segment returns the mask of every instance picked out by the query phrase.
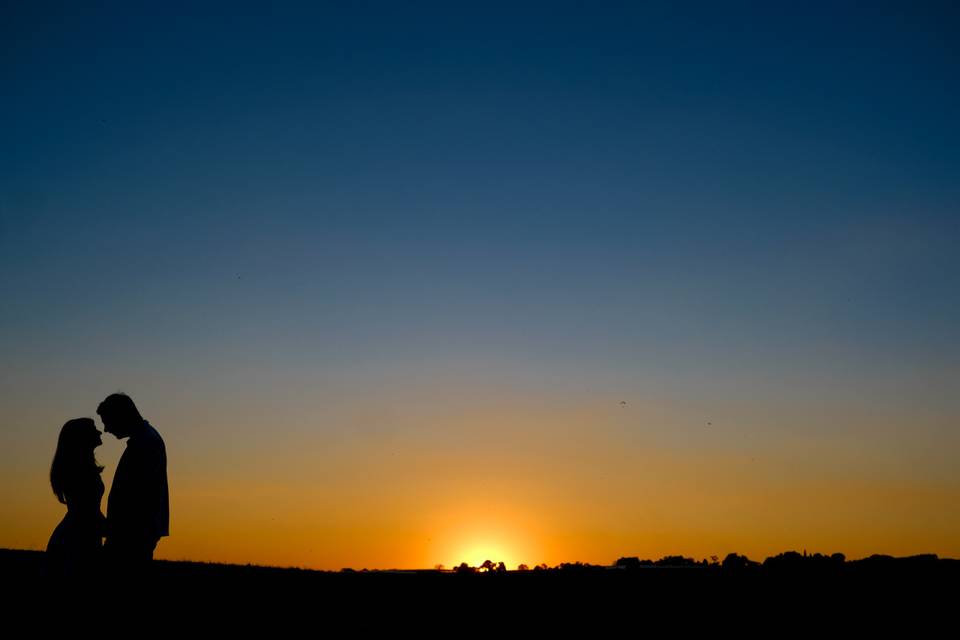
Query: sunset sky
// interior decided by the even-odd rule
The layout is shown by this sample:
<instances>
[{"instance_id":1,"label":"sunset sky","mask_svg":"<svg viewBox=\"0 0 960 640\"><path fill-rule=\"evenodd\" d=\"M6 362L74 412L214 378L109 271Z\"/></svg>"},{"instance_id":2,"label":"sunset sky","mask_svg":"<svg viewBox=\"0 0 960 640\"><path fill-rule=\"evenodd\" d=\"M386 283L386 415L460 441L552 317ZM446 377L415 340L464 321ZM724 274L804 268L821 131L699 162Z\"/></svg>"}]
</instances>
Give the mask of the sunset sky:
<instances>
[{"instance_id":1,"label":"sunset sky","mask_svg":"<svg viewBox=\"0 0 960 640\"><path fill-rule=\"evenodd\" d=\"M189 3L3 2L0 18L0 547L42 549L64 512L47 480L59 429L68 418L92 416L106 394L126 391L166 440L172 528L155 557L320 568L413 568L504 560L508 564L611 563L621 556L745 554L756 560L791 549L831 553L960 556L960 10L954 3L437 2ZM107 434L97 452L108 488L124 445Z\"/></svg>"}]
</instances>

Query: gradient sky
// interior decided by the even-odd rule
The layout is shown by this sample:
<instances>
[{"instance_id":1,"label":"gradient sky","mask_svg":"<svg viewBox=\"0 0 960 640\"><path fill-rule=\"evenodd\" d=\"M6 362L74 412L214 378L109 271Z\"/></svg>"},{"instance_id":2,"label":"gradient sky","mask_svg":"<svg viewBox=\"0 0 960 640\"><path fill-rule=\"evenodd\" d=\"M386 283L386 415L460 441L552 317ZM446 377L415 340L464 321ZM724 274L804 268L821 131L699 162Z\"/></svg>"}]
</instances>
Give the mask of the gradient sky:
<instances>
[{"instance_id":1,"label":"gradient sky","mask_svg":"<svg viewBox=\"0 0 960 640\"><path fill-rule=\"evenodd\" d=\"M46 480L60 426L69 418L89 416L108 393L125 390L165 438L169 460L172 534L157 547L161 558L324 567L422 567L490 559L516 563L611 562L622 555L707 557L735 551L757 559L787 550L960 556L960 11L947 2L859 3L313 3L317 6L165 3L2 3L0 30L0 547L42 549L64 511ZM98 454L108 486L124 445L107 435Z\"/></svg>"}]
</instances>

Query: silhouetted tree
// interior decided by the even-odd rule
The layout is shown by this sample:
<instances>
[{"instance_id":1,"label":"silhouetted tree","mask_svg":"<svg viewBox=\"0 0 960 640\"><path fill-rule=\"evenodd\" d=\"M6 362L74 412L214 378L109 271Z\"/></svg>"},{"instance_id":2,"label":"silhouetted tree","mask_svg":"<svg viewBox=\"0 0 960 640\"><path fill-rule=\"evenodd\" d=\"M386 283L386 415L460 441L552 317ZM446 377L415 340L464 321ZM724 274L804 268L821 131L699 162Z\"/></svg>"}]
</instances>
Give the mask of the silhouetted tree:
<instances>
[{"instance_id":1,"label":"silhouetted tree","mask_svg":"<svg viewBox=\"0 0 960 640\"><path fill-rule=\"evenodd\" d=\"M528 565L524 564L520 564L517 569L519 571L529 571L529 569Z\"/></svg>"},{"instance_id":2,"label":"silhouetted tree","mask_svg":"<svg viewBox=\"0 0 960 640\"><path fill-rule=\"evenodd\" d=\"M476 573L476 568L469 566L466 562L462 562L459 566L456 567L454 571L459 574L467 574Z\"/></svg>"},{"instance_id":3,"label":"silhouetted tree","mask_svg":"<svg viewBox=\"0 0 960 640\"><path fill-rule=\"evenodd\" d=\"M810 554L803 554L793 551L788 551L766 559L763 564L764 568L777 571L804 572L808 573L813 572L836 571L843 567L846 558L842 553L835 553L830 556L818 553Z\"/></svg>"},{"instance_id":4,"label":"silhouetted tree","mask_svg":"<svg viewBox=\"0 0 960 640\"><path fill-rule=\"evenodd\" d=\"M621 557L616 561L615 566L623 569L632 570L639 569L641 565L638 557Z\"/></svg>"},{"instance_id":5,"label":"silhouetted tree","mask_svg":"<svg viewBox=\"0 0 960 640\"><path fill-rule=\"evenodd\" d=\"M742 556L735 553L731 553L727 555L722 564L722 568L730 570L744 569L751 567L756 567L760 565L760 563L750 560L746 556Z\"/></svg>"},{"instance_id":6,"label":"silhouetted tree","mask_svg":"<svg viewBox=\"0 0 960 640\"><path fill-rule=\"evenodd\" d=\"M764 568L772 570L786 570L795 571L800 569L804 566L806 559L805 555L795 551L788 551L777 555L766 558L763 563Z\"/></svg>"}]
</instances>

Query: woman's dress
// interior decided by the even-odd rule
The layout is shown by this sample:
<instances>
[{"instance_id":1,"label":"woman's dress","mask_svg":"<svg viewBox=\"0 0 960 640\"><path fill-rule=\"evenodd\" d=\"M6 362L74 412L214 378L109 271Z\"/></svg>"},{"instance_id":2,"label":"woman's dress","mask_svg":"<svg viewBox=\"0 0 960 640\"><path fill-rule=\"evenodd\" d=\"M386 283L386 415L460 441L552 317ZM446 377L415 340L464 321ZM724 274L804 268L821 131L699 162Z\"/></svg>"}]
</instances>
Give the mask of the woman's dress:
<instances>
[{"instance_id":1,"label":"woman's dress","mask_svg":"<svg viewBox=\"0 0 960 640\"><path fill-rule=\"evenodd\" d=\"M64 492L67 503L67 513L52 533L46 548L49 572L55 576L64 577L78 577L87 576L99 570L105 521L100 507L105 488L99 473L93 472L70 483L69 488Z\"/></svg>"}]
</instances>

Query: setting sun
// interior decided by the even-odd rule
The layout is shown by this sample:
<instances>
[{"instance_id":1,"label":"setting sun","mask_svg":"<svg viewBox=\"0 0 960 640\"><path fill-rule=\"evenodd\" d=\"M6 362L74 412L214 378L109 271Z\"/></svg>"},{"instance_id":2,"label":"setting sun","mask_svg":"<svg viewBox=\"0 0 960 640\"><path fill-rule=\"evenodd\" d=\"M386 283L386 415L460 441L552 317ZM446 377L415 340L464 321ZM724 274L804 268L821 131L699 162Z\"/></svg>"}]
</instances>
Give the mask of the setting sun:
<instances>
[{"instance_id":1,"label":"setting sun","mask_svg":"<svg viewBox=\"0 0 960 640\"><path fill-rule=\"evenodd\" d=\"M535 541L537 537L534 531L523 527L527 524L518 513L514 518L517 527L510 527L498 522L477 522L474 518L464 517L455 524L450 524L444 527L445 531L438 539L444 541L430 551L435 559L430 565L441 563L446 567L455 568L464 562L473 567L479 567L487 560L497 563L503 562L508 569L513 570L521 563L529 565L536 562L541 554Z\"/></svg>"},{"instance_id":2,"label":"setting sun","mask_svg":"<svg viewBox=\"0 0 960 640\"><path fill-rule=\"evenodd\" d=\"M495 541L479 540L464 546L463 550L449 566L454 567L464 562L473 567L480 567L487 559L495 563L503 562L508 569L515 569L523 560L518 558L507 546Z\"/></svg>"}]
</instances>

